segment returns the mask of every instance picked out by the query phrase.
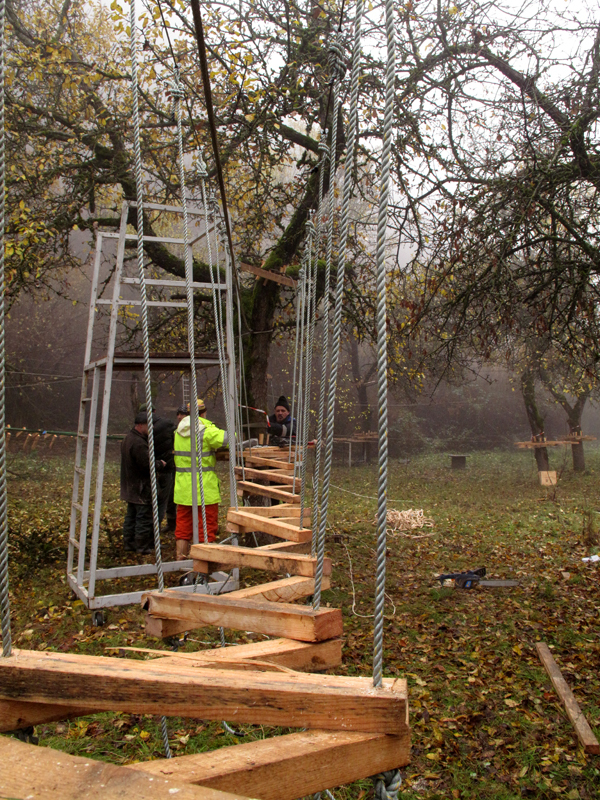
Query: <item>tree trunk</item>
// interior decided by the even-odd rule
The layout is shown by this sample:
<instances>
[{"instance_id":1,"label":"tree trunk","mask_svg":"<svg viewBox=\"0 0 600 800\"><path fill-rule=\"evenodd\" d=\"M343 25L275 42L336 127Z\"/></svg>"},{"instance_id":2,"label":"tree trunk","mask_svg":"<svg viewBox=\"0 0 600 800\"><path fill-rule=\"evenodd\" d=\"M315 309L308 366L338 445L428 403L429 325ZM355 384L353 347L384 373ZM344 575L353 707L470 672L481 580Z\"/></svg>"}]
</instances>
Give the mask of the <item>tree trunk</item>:
<instances>
[{"instance_id":1,"label":"tree trunk","mask_svg":"<svg viewBox=\"0 0 600 800\"><path fill-rule=\"evenodd\" d=\"M563 393L555 389L549 376L542 373L542 379L547 389L557 402L561 405L567 416L567 420L569 429L569 435L573 437L581 436L582 432L581 423L584 408L590 393L589 389L583 390L576 394L576 401L572 406L569 402L567 396ZM585 472L585 458L583 444L583 440L571 445L572 452L573 468L575 472Z\"/></svg>"},{"instance_id":2,"label":"tree trunk","mask_svg":"<svg viewBox=\"0 0 600 800\"><path fill-rule=\"evenodd\" d=\"M532 441L545 441L544 424L544 419L540 413L536 403L535 390L535 379L532 370L528 369L521 374L521 389L526 411L532 434ZM549 459L547 447L534 447L534 453L538 471L549 471Z\"/></svg>"}]
</instances>

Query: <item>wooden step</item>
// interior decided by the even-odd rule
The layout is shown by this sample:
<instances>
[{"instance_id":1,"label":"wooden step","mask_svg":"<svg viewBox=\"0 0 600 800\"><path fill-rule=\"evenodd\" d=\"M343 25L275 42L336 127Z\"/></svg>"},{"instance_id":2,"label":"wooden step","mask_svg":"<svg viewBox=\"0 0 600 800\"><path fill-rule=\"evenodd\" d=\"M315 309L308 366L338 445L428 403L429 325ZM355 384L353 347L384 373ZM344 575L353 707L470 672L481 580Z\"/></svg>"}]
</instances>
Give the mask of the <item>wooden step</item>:
<instances>
[{"instance_id":1,"label":"wooden step","mask_svg":"<svg viewBox=\"0 0 600 800\"><path fill-rule=\"evenodd\" d=\"M227 516L227 521L241 526L247 530L258 531L270 534L282 539L297 542L304 542L312 539L312 533L310 529L306 528L299 528L288 523L281 522L276 519L264 517L241 509L237 512L234 508L229 508Z\"/></svg>"},{"instance_id":2,"label":"wooden step","mask_svg":"<svg viewBox=\"0 0 600 800\"><path fill-rule=\"evenodd\" d=\"M19 700L78 706L93 706L96 711L119 711L124 713L175 716L207 720L234 720L240 723L321 729L385 733L401 735L408 726L408 712L406 680L384 679L382 688L374 688L370 678L284 672L279 673L208 669L172 663L168 658L149 661L61 653L14 650L12 655L0 659L0 699Z\"/></svg>"},{"instance_id":3,"label":"wooden step","mask_svg":"<svg viewBox=\"0 0 600 800\"><path fill-rule=\"evenodd\" d=\"M221 748L215 751L133 764L133 768L159 777L165 775L190 783L227 791L236 791L239 786L249 795L266 800L292 800L351 783L361 778L406 766L410 760L410 733L408 729L399 736L334 731L304 731Z\"/></svg>"},{"instance_id":4,"label":"wooden step","mask_svg":"<svg viewBox=\"0 0 600 800\"><path fill-rule=\"evenodd\" d=\"M74 756L51 748L26 744L13 738L1 737L0 742L0 762L6 766L0 770L0 798L33 798L47 800L79 800L90 797L100 800L116 800L121 797L130 800L171 800L175 797L179 800L245 800L238 791L231 793L193 785L174 776L154 775L145 772L94 760L89 757Z\"/></svg>"},{"instance_id":5,"label":"wooden step","mask_svg":"<svg viewBox=\"0 0 600 800\"><path fill-rule=\"evenodd\" d=\"M294 516L299 517L301 513L301 509L298 505L289 503L285 504L281 503L274 506L242 506L235 510L251 513L266 517L290 517ZM304 508L304 517L311 517L311 507L308 506Z\"/></svg>"},{"instance_id":6,"label":"wooden step","mask_svg":"<svg viewBox=\"0 0 600 800\"><path fill-rule=\"evenodd\" d=\"M292 487L289 487L289 491L282 486L277 488L247 481L237 481L237 492L238 496L243 496L243 494L248 494L258 496L267 497L285 502L300 503L301 499L299 494L295 494L291 493Z\"/></svg>"},{"instance_id":7,"label":"wooden step","mask_svg":"<svg viewBox=\"0 0 600 800\"><path fill-rule=\"evenodd\" d=\"M281 603L237 599L226 596L183 594L175 590L167 590L163 592L147 592L142 597L142 606L153 616L185 620L197 627L208 625L266 634L270 636L294 639L301 641L320 641L341 636L343 627L341 611L337 609L322 608L315 613L310 607Z\"/></svg>"},{"instance_id":8,"label":"wooden step","mask_svg":"<svg viewBox=\"0 0 600 800\"><path fill-rule=\"evenodd\" d=\"M198 544L191 547L190 556L194 561L194 569L199 572L206 573L213 572L223 568L229 569L233 567L246 567L274 572L286 572L292 575L299 575L307 577L315 577L318 559L305 555L277 553L256 548L215 544ZM332 570L331 559L325 558L323 564L323 575L331 575Z\"/></svg>"},{"instance_id":9,"label":"wooden step","mask_svg":"<svg viewBox=\"0 0 600 800\"><path fill-rule=\"evenodd\" d=\"M254 466L261 466L273 469L290 471L293 472L295 467L294 463L274 458L261 457L252 455L253 456L244 456L244 461L245 465Z\"/></svg>"},{"instance_id":10,"label":"wooden step","mask_svg":"<svg viewBox=\"0 0 600 800\"><path fill-rule=\"evenodd\" d=\"M291 603L300 599L312 596L315 590L315 579L302 576L291 576L274 581L245 588L237 591L236 596L243 599L265 600L270 602L285 603ZM330 576L323 576L322 583L322 590L330 589L331 585Z\"/></svg>"},{"instance_id":11,"label":"wooden step","mask_svg":"<svg viewBox=\"0 0 600 800\"><path fill-rule=\"evenodd\" d=\"M235 470L236 478L246 480L266 480L272 483L290 485L294 487L297 492L300 492L301 482L300 477L295 477L286 470L272 470L268 469L262 470L257 469L236 467Z\"/></svg>"}]
</instances>

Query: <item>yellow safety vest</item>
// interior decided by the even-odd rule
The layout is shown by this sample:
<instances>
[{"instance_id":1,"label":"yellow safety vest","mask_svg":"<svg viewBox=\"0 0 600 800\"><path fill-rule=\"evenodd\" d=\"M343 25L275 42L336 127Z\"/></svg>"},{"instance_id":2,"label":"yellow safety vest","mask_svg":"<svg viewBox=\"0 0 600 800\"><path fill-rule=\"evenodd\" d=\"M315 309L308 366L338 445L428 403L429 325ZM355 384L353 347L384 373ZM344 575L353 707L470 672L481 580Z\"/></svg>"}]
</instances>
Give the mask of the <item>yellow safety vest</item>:
<instances>
[{"instance_id":1,"label":"yellow safety vest","mask_svg":"<svg viewBox=\"0 0 600 800\"><path fill-rule=\"evenodd\" d=\"M206 506L221 502L220 482L216 472L216 449L228 445L227 433L208 420L200 418L199 423L199 439L196 450L201 451L201 459L204 499ZM192 506L191 444L190 415L181 420L174 437L175 483L174 490L174 503L181 505ZM200 467L197 471L197 496L198 506L201 507L200 477Z\"/></svg>"}]
</instances>

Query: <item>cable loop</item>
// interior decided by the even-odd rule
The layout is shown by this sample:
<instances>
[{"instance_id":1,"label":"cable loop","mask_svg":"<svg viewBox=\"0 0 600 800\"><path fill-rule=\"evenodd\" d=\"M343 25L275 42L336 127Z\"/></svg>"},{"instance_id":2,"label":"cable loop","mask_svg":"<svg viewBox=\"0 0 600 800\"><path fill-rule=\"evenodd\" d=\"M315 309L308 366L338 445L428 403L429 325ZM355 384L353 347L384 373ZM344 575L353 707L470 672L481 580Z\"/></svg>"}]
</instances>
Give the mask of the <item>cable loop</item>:
<instances>
[{"instance_id":1,"label":"cable loop","mask_svg":"<svg viewBox=\"0 0 600 800\"><path fill-rule=\"evenodd\" d=\"M325 141L320 141L318 144L318 149L321 154L322 161L328 159L330 155L330 149L328 145Z\"/></svg>"},{"instance_id":2,"label":"cable loop","mask_svg":"<svg viewBox=\"0 0 600 800\"><path fill-rule=\"evenodd\" d=\"M208 172L206 163L203 158L201 152L198 156L196 163L196 171L199 178L207 179L208 175Z\"/></svg>"},{"instance_id":3,"label":"cable loop","mask_svg":"<svg viewBox=\"0 0 600 800\"><path fill-rule=\"evenodd\" d=\"M309 236L314 236L316 233L316 227L313 221L309 219L306 223L306 234Z\"/></svg>"},{"instance_id":4,"label":"cable loop","mask_svg":"<svg viewBox=\"0 0 600 800\"><path fill-rule=\"evenodd\" d=\"M184 98L185 94L183 89L176 76L173 80L169 80L165 81L166 87L167 96L173 100L180 100Z\"/></svg>"},{"instance_id":5,"label":"cable loop","mask_svg":"<svg viewBox=\"0 0 600 800\"><path fill-rule=\"evenodd\" d=\"M375 782L374 791L376 800L398 800L399 791L402 784L402 779L399 769L379 773L371 778Z\"/></svg>"},{"instance_id":6,"label":"cable loop","mask_svg":"<svg viewBox=\"0 0 600 800\"><path fill-rule=\"evenodd\" d=\"M328 64L330 68L332 79L336 81L342 80L345 74L346 70L344 55L344 48L338 35L331 42L328 49Z\"/></svg>"}]
</instances>

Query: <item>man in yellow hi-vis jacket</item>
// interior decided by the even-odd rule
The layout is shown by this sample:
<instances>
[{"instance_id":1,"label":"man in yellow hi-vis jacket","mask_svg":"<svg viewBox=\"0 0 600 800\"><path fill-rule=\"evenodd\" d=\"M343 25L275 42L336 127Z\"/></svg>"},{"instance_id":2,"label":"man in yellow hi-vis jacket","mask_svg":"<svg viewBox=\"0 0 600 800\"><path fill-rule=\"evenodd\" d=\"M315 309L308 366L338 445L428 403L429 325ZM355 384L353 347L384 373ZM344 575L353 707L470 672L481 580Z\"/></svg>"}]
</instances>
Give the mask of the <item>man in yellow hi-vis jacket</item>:
<instances>
[{"instance_id":1,"label":"man in yellow hi-vis jacket","mask_svg":"<svg viewBox=\"0 0 600 800\"><path fill-rule=\"evenodd\" d=\"M177 560L184 560L188 557L191 545L193 532L192 468L191 455L191 433L192 417L188 414L180 422L175 433L174 442L175 474L174 501L177 506L176 525L175 531ZM198 448L201 453L202 475L202 482L204 494L207 535L208 542L215 541L218 525L218 507L221 500L220 482L216 472L216 450L229 445L227 433L206 419L206 406L202 400L198 400L198 409L200 426ZM199 541L204 542L204 534L200 482L200 466L197 465L197 490Z\"/></svg>"}]
</instances>

